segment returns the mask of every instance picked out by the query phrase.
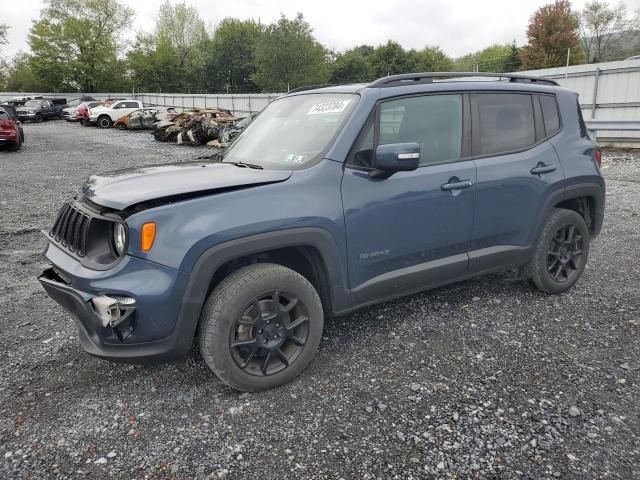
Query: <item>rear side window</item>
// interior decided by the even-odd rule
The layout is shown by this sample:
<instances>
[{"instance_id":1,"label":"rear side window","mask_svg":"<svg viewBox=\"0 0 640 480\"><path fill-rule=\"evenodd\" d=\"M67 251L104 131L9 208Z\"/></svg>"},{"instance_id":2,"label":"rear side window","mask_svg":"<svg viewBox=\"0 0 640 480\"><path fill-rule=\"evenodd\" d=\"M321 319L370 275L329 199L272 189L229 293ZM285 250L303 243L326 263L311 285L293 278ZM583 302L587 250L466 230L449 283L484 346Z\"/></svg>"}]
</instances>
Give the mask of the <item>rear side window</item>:
<instances>
[{"instance_id":1,"label":"rear side window","mask_svg":"<svg viewBox=\"0 0 640 480\"><path fill-rule=\"evenodd\" d=\"M588 138L589 137L585 122L583 117L581 108L578 99L576 99L577 113L579 122L579 126L580 136L584 138Z\"/></svg>"},{"instance_id":2,"label":"rear side window","mask_svg":"<svg viewBox=\"0 0 640 480\"><path fill-rule=\"evenodd\" d=\"M548 137L560 130L560 121L558 109L555 97L548 95L540 95L539 97L546 135Z\"/></svg>"},{"instance_id":3,"label":"rear side window","mask_svg":"<svg viewBox=\"0 0 640 480\"><path fill-rule=\"evenodd\" d=\"M476 94L477 116L477 124L474 128L474 134L480 138L473 138L478 155L483 155L501 153L527 148L536 142L535 131L534 113L531 95L503 93L497 94L482 94Z\"/></svg>"},{"instance_id":4,"label":"rear side window","mask_svg":"<svg viewBox=\"0 0 640 480\"><path fill-rule=\"evenodd\" d=\"M461 159L462 145L463 100L461 95L450 94L448 95L432 95L417 97L409 97L381 103L379 123L379 144L387 144L411 142L417 142L420 146L420 165L426 165Z\"/></svg>"},{"instance_id":5,"label":"rear side window","mask_svg":"<svg viewBox=\"0 0 640 480\"><path fill-rule=\"evenodd\" d=\"M0 121L6 120L10 120L10 118L8 114L3 111L0 110Z\"/></svg>"}]
</instances>

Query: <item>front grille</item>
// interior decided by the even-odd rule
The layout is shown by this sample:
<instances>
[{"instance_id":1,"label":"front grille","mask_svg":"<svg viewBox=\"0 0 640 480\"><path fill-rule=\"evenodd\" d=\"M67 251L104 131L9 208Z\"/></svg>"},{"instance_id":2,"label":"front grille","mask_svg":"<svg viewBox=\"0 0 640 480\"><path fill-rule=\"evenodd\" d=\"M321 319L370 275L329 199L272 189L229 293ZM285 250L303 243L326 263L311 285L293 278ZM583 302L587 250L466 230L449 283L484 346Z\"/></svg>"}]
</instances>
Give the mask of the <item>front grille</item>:
<instances>
[{"instance_id":1,"label":"front grille","mask_svg":"<svg viewBox=\"0 0 640 480\"><path fill-rule=\"evenodd\" d=\"M54 240L78 255L82 257L86 255L88 232L93 217L83 212L73 205L68 203L63 206L58 215L53 227L49 233Z\"/></svg>"}]
</instances>

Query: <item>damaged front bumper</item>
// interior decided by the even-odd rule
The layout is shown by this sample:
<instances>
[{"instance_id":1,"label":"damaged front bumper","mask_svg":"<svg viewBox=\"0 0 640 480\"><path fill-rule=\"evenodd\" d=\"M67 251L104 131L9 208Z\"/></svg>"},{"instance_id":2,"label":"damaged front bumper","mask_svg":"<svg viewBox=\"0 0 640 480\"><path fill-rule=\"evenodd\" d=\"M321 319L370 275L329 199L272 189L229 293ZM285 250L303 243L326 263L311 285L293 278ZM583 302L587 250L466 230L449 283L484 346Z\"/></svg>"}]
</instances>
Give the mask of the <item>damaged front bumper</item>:
<instances>
[{"instance_id":1,"label":"damaged front bumper","mask_svg":"<svg viewBox=\"0 0 640 480\"><path fill-rule=\"evenodd\" d=\"M91 270L81 265L78 261L50 242L45 251L45 256L54 265L42 273L39 279L48 295L65 309L79 323L79 337L81 345L88 353L104 359L121 360L172 359L183 355L190 349L193 338L193 331L182 331L178 327L182 298L188 276L176 270L128 255L115 267L108 271Z\"/></svg>"}]
</instances>

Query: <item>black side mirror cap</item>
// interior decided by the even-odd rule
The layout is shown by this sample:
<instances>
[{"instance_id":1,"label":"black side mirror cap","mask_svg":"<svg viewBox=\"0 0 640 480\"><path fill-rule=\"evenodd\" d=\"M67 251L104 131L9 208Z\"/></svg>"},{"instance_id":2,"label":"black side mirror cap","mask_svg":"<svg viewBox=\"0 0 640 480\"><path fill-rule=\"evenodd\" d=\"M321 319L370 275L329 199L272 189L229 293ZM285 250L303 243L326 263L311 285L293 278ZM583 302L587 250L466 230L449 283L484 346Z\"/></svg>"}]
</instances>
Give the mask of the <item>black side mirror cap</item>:
<instances>
[{"instance_id":1,"label":"black side mirror cap","mask_svg":"<svg viewBox=\"0 0 640 480\"><path fill-rule=\"evenodd\" d=\"M374 171L371 172L371 176L375 178L387 178L394 173L401 171L411 171L415 170L419 167L420 155L420 145L415 142L410 142L406 143L402 143L378 145L375 151L374 164Z\"/></svg>"}]
</instances>

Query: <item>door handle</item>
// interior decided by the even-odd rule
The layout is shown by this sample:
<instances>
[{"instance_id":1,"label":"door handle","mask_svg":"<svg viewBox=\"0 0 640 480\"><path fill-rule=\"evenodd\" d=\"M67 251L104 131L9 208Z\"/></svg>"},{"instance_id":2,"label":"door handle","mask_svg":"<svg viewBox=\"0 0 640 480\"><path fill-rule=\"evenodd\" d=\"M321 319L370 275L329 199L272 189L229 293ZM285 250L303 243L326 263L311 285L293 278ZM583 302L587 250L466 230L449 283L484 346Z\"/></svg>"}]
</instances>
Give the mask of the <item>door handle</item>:
<instances>
[{"instance_id":1,"label":"door handle","mask_svg":"<svg viewBox=\"0 0 640 480\"><path fill-rule=\"evenodd\" d=\"M460 190L468 188L470 188L473 184L470 180L458 181L456 181L452 182L453 179L449 179L451 183L446 183L440 186L443 191L449 191Z\"/></svg>"},{"instance_id":2,"label":"door handle","mask_svg":"<svg viewBox=\"0 0 640 480\"><path fill-rule=\"evenodd\" d=\"M537 164L537 166L531 169L530 173L534 175L540 175L554 172L557 168L556 166L552 165L547 165L542 162L541 162Z\"/></svg>"}]
</instances>

